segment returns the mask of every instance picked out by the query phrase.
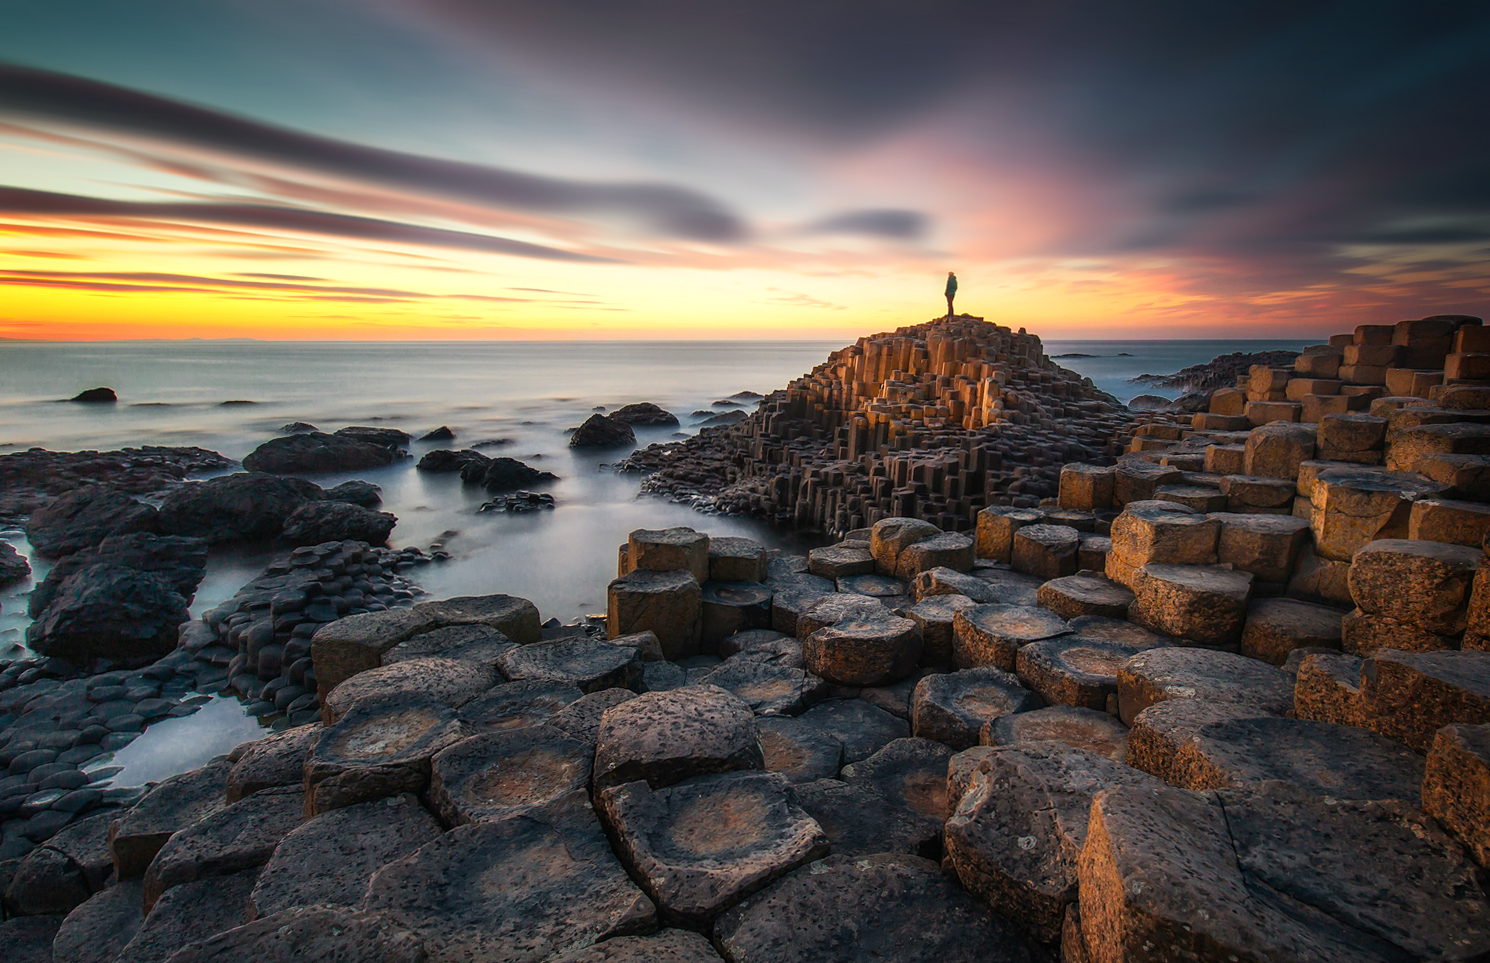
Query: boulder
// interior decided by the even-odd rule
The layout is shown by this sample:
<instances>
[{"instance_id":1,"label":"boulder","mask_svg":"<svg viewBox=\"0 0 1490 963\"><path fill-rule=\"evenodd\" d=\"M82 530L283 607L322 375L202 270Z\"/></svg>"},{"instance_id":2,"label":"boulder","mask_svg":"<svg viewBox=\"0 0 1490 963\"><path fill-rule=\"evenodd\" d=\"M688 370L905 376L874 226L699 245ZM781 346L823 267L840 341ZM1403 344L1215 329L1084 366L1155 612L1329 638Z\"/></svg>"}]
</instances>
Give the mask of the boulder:
<instances>
[{"instance_id":1,"label":"boulder","mask_svg":"<svg viewBox=\"0 0 1490 963\"><path fill-rule=\"evenodd\" d=\"M336 438L347 438L382 447L395 449L407 446L411 440L411 435L399 429L364 426L346 426L334 432Z\"/></svg>"},{"instance_id":2,"label":"boulder","mask_svg":"<svg viewBox=\"0 0 1490 963\"><path fill-rule=\"evenodd\" d=\"M913 855L881 853L866 855L835 855L796 870L766 890L747 899L719 919L713 932L716 943L731 963L845 963L867 960L937 961L941 963L1028 963L1032 957L1013 927L988 913L944 875L936 863Z\"/></svg>"},{"instance_id":3,"label":"boulder","mask_svg":"<svg viewBox=\"0 0 1490 963\"><path fill-rule=\"evenodd\" d=\"M107 387L97 387L85 390L67 400L82 403L114 403L118 400L116 392L112 389Z\"/></svg>"},{"instance_id":4,"label":"boulder","mask_svg":"<svg viewBox=\"0 0 1490 963\"><path fill-rule=\"evenodd\" d=\"M596 413L592 415L571 433L569 446L573 448L610 448L636 444L636 438L630 424L615 418Z\"/></svg>"},{"instance_id":5,"label":"boulder","mask_svg":"<svg viewBox=\"0 0 1490 963\"><path fill-rule=\"evenodd\" d=\"M497 457L486 460L483 465L479 476L471 479L490 492L514 491L557 480L558 476L551 472L533 468L518 460L507 457ZM462 468L463 479L468 473Z\"/></svg>"},{"instance_id":6,"label":"boulder","mask_svg":"<svg viewBox=\"0 0 1490 963\"><path fill-rule=\"evenodd\" d=\"M664 692L650 692L606 710L598 731L594 764L595 787L602 788L643 779L656 789L697 775L764 767L753 712L745 702L715 686L698 686Z\"/></svg>"},{"instance_id":7,"label":"boulder","mask_svg":"<svg viewBox=\"0 0 1490 963\"><path fill-rule=\"evenodd\" d=\"M915 687L911 709L912 731L916 737L934 740L959 751L978 744L980 731L986 723L1003 716L1039 708L1044 704L1039 696L1020 685L1018 677L991 666L925 676Z\"/></svg>"},{"instance_id":8,"label":"boulder","mask_svg":"<svg viewBox=\"0 0 1490 963\"><path fill-rule=\"evenodd\" d=\"M261 472L277 474L318 474L360 471L392 465L398 456L396 448L345 435L338 431L335 435L312 431L274 438L262 444L243 459L244 468L251 472Z\"/></svg>"},{"instance_id":9,"label":"boulder","mask_svg":"<svg viewBox=\"0 0 1490 963\"><path fill-rule=\"evenodd\" d=\"M627 876L587 807L579 812L566 810L459 826L375 873L368 886L363 909L383 915L421 938L431 963L492 959L529 963L548 959L556 948L580 949L611 937L649 932L656 927L656 907Z\"/></svg>"},{"instance_id":10,"label":"boulder","mask_svg":"<svg viewBox=\"0 0 1490 963\"><path fill-rule=\"evenodd\" d=\"M589 787L593 746L553 726L541 725L518 730L488 733L467 738L448 746L434 757L428 797L431 806L446 824L454 825L519 816L553 804L568 794L584 794Z\"/></svg>"},{"instance_id":11,"label":"boulder","mask_svg":"<svg viewBox=\"0 0 1490 963\"><path fill-rule=\"evenodd\" d=\"M767 772L731 772L698 777L655 790L642 780L611 787L600 793L597 804L618 844L620 856L657 906L660 917L666 922L704 929L723 911L801 864L828 855L829 842L816 822L798 806L785 776Z\"/></svg>"},{"instance_id":12,"label":"boulder","mask_svg":"<svg viewBox=\"0 0 1490 963\"><path fill-rule=\"evenodd\" d=\"M159 529L168 534L199 537L214 545L238 541L264 541L280 535L287 519L305 504L321 500L324 494L319 487L308 481L255 471L249 471L181 485L170 492L162 502L158 518Z\"/></svg>"},{"instance_id":13,"label":"boulder","mask_svg":"<svg viewBox=\"0 0 1490 963\"><path fill-rule=\"evenodd\" d=\"M19 554L9 542L0 541L0 588L6 588L16 584L29 577L31 573L31 567L25 557Z\"/></svg>"},{"instance_id":14,"label":"boulder","mask_svg":"<svg viewBox=\"0 0 1490 963\"><path fill-rule=\"evenodd\" d=\"M609 414L611 419L631 425L658 426L675 426L680 423L675 415L650 402L641 402L626 405Z\"/></svg>"},{"instance_id":15,"label":"boulder","mask_svg":"<svg viewBox=\"0 0 1490 963\"><path fill-rule=\"evenodd\" d=\"M327 501L344 502L370 509L375 508L382 502L381 489L378 485L363 480L352 480L324 490L324 497Z\"/></svg>"},{"instance_id":16,"label":"boulder","mask_svg":"<svg viewBox=\"0 0 1490 963\"><path fill-rule=\"evenodd\" d=\"M455 451L437 449L425 453L416 465L417 470L433 473L461 473L464 478L469 469L472 476L471 481L478 481L486 466L491 460L488 456L470 449Z\"/></svg>"},{"instance_id":17,"label":"boulder","mask_svg":"<svg viewBox=\"0 0 1490 963\"><path fill-rule=\"evenodd\" d=\"M375 511L344 501L325 500L302 505L285 519L279 538L290 545L315 545L330 541L362 541L374 545L384 545L397 522L396 516L386 512Z\"/></svg>"},{"instance_id":18,"label":"boulder","mask_svg":"<svg viewBox=\"0 0 1490 963\"><path fill-rule=\"evenodd\" d=\"M38 554L47 558L59 558L94 546L110 535L155 531L157 521L157 509L125 493L103 485L84 485L68 492L33 512L25 527L27 539Z\"/></svg>"}]
</instances>

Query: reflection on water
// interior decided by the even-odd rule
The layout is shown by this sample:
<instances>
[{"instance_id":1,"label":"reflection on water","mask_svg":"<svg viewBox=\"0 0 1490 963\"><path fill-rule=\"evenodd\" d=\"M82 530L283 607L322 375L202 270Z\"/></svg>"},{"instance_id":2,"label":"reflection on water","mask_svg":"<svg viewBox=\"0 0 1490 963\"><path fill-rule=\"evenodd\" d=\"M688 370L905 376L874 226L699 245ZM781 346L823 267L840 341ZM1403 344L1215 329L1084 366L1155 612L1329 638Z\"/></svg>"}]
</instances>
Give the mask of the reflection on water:
<instances>
[{"instance_id":1,"label":"reflection on water","mask_svg":"<svg viewBox=\"0 0 1490 963\"><path fill-rule=\"evenodd\" d=\"M259 739L269 734L255 718L245 713L243 704L233 698L215 697L192 715L162 720L149 726L144 733L122 749L90 760L86 768L93 771L107 766L124 767L112 779L95 786L137 787L197 768L242 743Z\"/></svg>"}]
</instances>

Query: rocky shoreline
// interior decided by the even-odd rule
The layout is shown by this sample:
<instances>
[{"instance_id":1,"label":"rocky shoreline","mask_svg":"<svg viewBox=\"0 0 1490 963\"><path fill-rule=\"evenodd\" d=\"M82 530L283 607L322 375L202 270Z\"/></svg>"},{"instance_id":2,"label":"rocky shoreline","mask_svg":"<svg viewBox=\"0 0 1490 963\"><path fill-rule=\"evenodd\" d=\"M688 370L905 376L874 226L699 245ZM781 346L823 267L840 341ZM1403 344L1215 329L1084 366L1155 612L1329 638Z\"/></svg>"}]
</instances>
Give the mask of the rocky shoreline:
<instances>
[{"instance_id":1,"label":"rocky shoreline","mask_svg":"<svg viewBox=\"0 0 1490 963\"><path fill-rule=\"evenodd\" d=\"M835 532L840 541L798 557L685 528L635 531L619 549L605 616L562 627L511 595L424 600L408 577L429 555L344 537L291 547L231 600L179 628L167 653L157 631L127 637L115 604L94 634L74 630L69 645L110 644L123 665L54 656L0 671L3 940L9 960L58 960L761 961L1478 960L1490 949L1490 336L1476 318L1445 316L1358 329L1306 350L1287 367L1256 364L1193 411L1129 412L1046 360L1036 338L963 317L862 340L732 425L632 455L654 490ZM190 597L207 544L294 534L296 514L370 524L373 486L325 490L295 477L246 473L166 486L160 502L46 491L38 533L65 554L36 602L44 614L88 571ZM207 692L234 690L276 721L274 734L144 790L96 789L81 767L157 719L190 713ZM453 451L431 461L495 492L515 470Z\"/></svg>"}]
</instances>

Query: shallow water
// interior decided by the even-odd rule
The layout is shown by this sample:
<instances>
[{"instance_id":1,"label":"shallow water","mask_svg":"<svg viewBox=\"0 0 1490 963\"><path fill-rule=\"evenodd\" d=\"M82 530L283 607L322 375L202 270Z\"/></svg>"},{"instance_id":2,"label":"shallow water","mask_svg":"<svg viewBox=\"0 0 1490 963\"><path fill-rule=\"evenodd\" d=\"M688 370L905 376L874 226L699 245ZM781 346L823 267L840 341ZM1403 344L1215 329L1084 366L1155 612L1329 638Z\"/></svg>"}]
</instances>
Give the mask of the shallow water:
<instances>
[{"instance_id":1,"label":"shallow water","mask_svg":"<svg viewBox=\"0 0 1490 963\"><path fill-rule=\"evenodd\" d=\"M106 780L93 784L95 788L113 787L138 787L198 768L242 743L263 738L266 733L255 718L245 715L241 704L235 698L215 697L191 715L164 719L152 724L137 738L124 748L96 757L83 767L88 771L117 766L123 769Z\"/></svg>"}]
</instances>

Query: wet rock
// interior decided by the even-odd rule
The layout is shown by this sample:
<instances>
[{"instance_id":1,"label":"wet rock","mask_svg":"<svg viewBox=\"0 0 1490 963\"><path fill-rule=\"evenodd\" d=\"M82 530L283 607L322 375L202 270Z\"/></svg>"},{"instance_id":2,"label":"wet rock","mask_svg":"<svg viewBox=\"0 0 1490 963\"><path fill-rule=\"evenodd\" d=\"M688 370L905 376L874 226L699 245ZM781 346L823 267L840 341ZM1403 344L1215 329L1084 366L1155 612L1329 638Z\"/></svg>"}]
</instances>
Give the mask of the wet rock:
<instances>
[{"instance_id":1,"label":"wet rock","mask_svg":"<svg viewBox=\"0 0 1490 963\"><path fill-rule=\"evenodd\" d=\"M1230 792L1196 794L1166 786L1109 789L1096 797L1079 871L1082 931L1094 960L1134 958L1148 945L1173 958L1222 959L1396 960L1406 958L1471 958L1490 949L1490 921L1483 892L1461 850L1445 836L1397 804L1273 800L1261 795Z\"/></svg>"},{"instance_id":2,"label":"wet rock","mask_svg":"<svg viewBox=\"0 0 1490 963\"><path fill-rule=\"evenodd\" d=\"M99 892L68 914L57 931L51 949L53 963L112 963L138 931L143 922L142 902L142 884L137 881L122 881Z\"/></svg>"},{"instance_id":3,"label":"wet rock","mask_svg":"<svg viewBox=\"0 0 1490 963\"><path fill-rule=\"evenodd\" d=\"M477 697L499 682L501 677L496 668L471 661L445 658L406 659L360 673L336 686L322 702L322 716L327 725L334 723L362 699L390 700L402 696L420 696L457 708Z\"/></svg>"},{"instance_id":4,"label":"wet rock","mask_svg":"<svg viewBox=\"0 0 1490 963\"><path fill-rule=\"evenodd\" d=\"M362 960L376 960L382 963L422 963L426 957L420 940L407 930L400 929L378 915L363 913L347 908L308 906L285 910L270 917L231 929L183 948L170 957L170 963L351 963Z\"/></svg>"},{"instance_id":5,"label":"wet rock","mask_svg":"<svg viewBox=\"0 0 1490 963\"><path fill-rule=\"evenodd\" d=\"M276 787L299 785L303 780L304 762L319 735L319 727L310 723L270 735L260 740L237 747L228 756L231 765L226 782L225 801L230 804L262 790Z\"/></svg>"},{"instance_id":6,"label":"wet rock","mask_svg":"<svg viewBox=\"0 0 1490 963\"><path fill-rule=\"evenodd\" d=\"M507 457L498 457L487 460L478 478L470 479L477 482L490 492L513 491L557 480L558 476L551 472L535 469L515 459Z\"/></svg>"},{"instance_id":7,"label":"wet rock","mask_svg":"<svg viewBox=\"0 0 1490 963\"><path fill-rule=\"evenodd\" d=\"M478 482L491 458L476 451L467 449L462 451L434 450L425 453L416 465L416 470L434 473L461 473L464 479L470 473L469 481Z\"/></svg>"},{"instance_id":8,"label":"wet rock","mask_svg":"<svg viewBox=\"0 0 1490 963\"><path fill-rule=\"evenodd\" d=\"M912 700L912 730L917 737L934 740L959 751L978 744L980 731L987 722L1006 715L1040 708L1044 703L1039 696L1020 685L1018 678L997 668L984 667L926 676L916 686Z\"/></svg>"},{"instance_id":9,"label":"wet rock","mask_svg":"<svg viewBox=\"0 0 1490 963\"><path fill-rule=\"evenodd\" d=\"M403 858L440 835L442 827L411 795L405 794L336 809L301 824L283 837L257 878L250 897L253 916L266 917L312 904L352 908L360 907L371 876L384 866Z\"/></svg>"},{"instance_id":10,"label":"wet rock","mask_svg":"<svg viewBox=\"0 0 1490 963\"><path fill-rule=\"evenodd\" d=\"M954 656L956 665L961 668L992 666L1011 673L1015 668L1018 650L1028 643L1067 634L1070 628L1065 621L1042 609L1016 605L988 604L959 610L954 617Z\"/></svg>"},{"instance_id":11,"label":"wet rock","mask_svg":"<svg viewBox=\"0 0 1490 963\"><path fill-rule=\"evenodd\" d=\"M1032 958L1012 927L993 916L942 874L936 863L912 855L882 853L862 856L836 855L801 868L722 916L713 933L726 958L737 963L844 963L866 960L957 963L1026 963Z\"/></svg>"},{"instance_id":12,"label":"wet rock","mask_svg":"<svg viewBox=\"0 0 1490 963\"><path fill-rule=\"evenodd\" d=\"M1087 708L1068 706L1052 706L1041 709L1000 717L987 723L980 734L980 740L988 746L1002 746L1033 742L1057 742L1119 762L1125 760L1129 729L1110 714Z\"/></svg>"},{"instance_id":13,"label":"wet rock","mask_svg":"<svg viewBox=\"0 0 1490 963\"><path fill-rule=\"evenodd\" d=\"M431 781L427 796L434 811L448 824L454 825L526 814L552 804L566 795L583 794L590 783L592 745L553 727L542 725L509 732L488 733L462 740L441 751L433 760Z\"/></svg>"},{"instance_id":14,"label":"wet rock","mask_svg":"<svg viewBox=\"0 0 1490 963\"><path fill-rule=\"evenodd\" d=\"M740 769L758 769L764 766L753 714L748 704L716 686L694 686L665 692L648 693L613 707L604 714L597 736L594 770L597 789L642 779L656 789L695 776Z\"/></svg>"},{"instance_id":15,"label":"wet rock","mask_svg":"<svg viewBox=\"0 0 1490 963\"><path fill-rule=\"evenodd\" d=\"M915 621L894 616L887 611L882 616L872 612L868 618L852 617L839 620L814 631L803 640L804 664L809 671L831 682L851 686L878 685L903 679L912 672L920 659L922 645ZM810 611L808 618L815 618L822 607L820 603Z\"/></svg>"},{"instance_id":16,"label":"wet rock","mask_svg":"<svg viewBox=\"0 0 1490 963\"><path fill-rule=\"evenodd\" d=\"M113 403L118 401L117 395L113 389L106 387L98 387L84 390L68 400L83 403Z\"/></svg>"},{"instance_id":17,"label":"wet rock","mask_svg":"<svg viewBox=\"0 0 1490 963\"><path fill-rule=\"evenodd\" d=\"M143 880L143 903L146 915L167 890L194 881L225 876L261 865L267 861L282 838L300 823L305 804L303 791L297 786L266 789L230 805L177 832L165 843L147 868Z\"/></svg>"},{"instance_id":18,"label":"wet rock","mask_svg":"<svg viewBox=\"0 0 1490 963\"><path fill-rule=\"evenodd\" d=\"M384 545L397 522L397 517L389 513L374 511L346 501L325 500L302 505L284 520L280 538L291 545L316 545L324 542L349 540L366 542L372 545Z\"/></svg>"},{"instance_id":19,"label":"wet rock","mask_svg":"<svg viewBox=\"0 0 1490 963\"><path fill-rule=\"evenodd\" d=\"M470 732L499 731L524 728L545 723L585 695L578 687L569 683L540 681L507 683L495 686L486 693L461 707L459 716L462 723Z\"/></svg>"},{"instance_id":20,"label":"wet rock","mask_svg":"<svg viewBox=\"0 0 1490 963\"><path fill-rule=\"evenodd\" d=\"M38 554L47 558L58 558L95 546L108 536L136 532L150 532L155 530L157 511L153 506L136 500L126 493L101 485L85 485L62 495L46 506L33 512L26 526L27 539Z\"/></svg>"},{"instance_id":21,"label":"wet rock","mask_svg":"<svg viewBox=\"0 0 1490 963\"><path fill-rule=\"evenodd\" d=\"M305 432L274 438L261 445L243 459L244 468L251 472L261 472L288 475L361 471L393 464L397 457L397 447L375 441L345 435L340 431L333 435L320 432Z\"/></svg>"},{"instance_id":22,"label":"wet rock","mask_svg":"<svg viewBox=\"0 0 1490 963\"><path fill-rule=\"evenodd\" d=\"M1198 790L1230 788L1276 794L1291 787L1316 796L1347 800L1400 800L1415 808L1420 805L1424 769L1421 757L1397 743L1359 728L1307 720L1263 717L1215 722L1199 728L1177 752L1172 763L1170 781L1183 788Z\"/></svg>"},{"instance_id":23,"label":"wet rock","mask_svg":"<svg viewBox=\"0 0 1490 963\"><path fill-rule=\"evenodd\" d=\"M704 677L700 684L716 686L730 692L743 701L758 715L798 715L811 705L827 697L827 686L821 678L790 666L737 658L728 661Z\"/></svg>"},{"instance_id":24,"label":"wet rock","mask_svg":"<svg viewBox=\"0 0 1490 963\"><path fill-rule=\"evenodd\" d=\"M622 857L656 904L663 921L704 929L720 912L804 862L827 855L828 841L817 824L796 805L786 777L766 772L734 772L697 777L655 791L640 781L612 787L599 794L599 808L618 841Z\"/></svg>"},{"instance_id":25,"label":"wet rock","mask_svg":"<svg viewBox=\"0 0 1490 963\"><path fill-rule=\"evenodd\" d=\"M894 740L868 758L845 766L842 773L843 780L852 785L866 785L882 793L900 807L942 821L947 816L946 793L947 764L954 752L946 746L927 739L913 737Z\"/></svg>"},{"instance_id":26,"label":"wet rock","mask_svg":"<svg viewBox=\"0 0 1490 963\"><path fill-rule=\"evenodd\" d=\"M642 937L615 937L596 946L552 957L549 963L723 963L709 941L698 934L686 930L666 929L654 935Z\"/></svg>"},{"instance_id":27,"label":"wet rock","mask_svg":"<svg viewBox=\"0 0 1490 963\"><path fill-rule=\"evenodd\" d=\"M140 877L172 834L224 808L224 788L232 765L224 756L198 769L165 780L154 788L129 810L112 823L108 835L108 843L117 875L121 880Z\"/></svg>"},{"instance_id":28,"label":"wet rock","mask_svg":"<svg viewBox=\"0 0 1490 963\"><path fill-rule=\"evenodd\" d=\"M593 414L572 433L569 444L571 448L592 447L616 447L636 444L636 438L631 426L624 421L597 413Z\"/></svg>"},{"instance_id":29,"label":"wet rock","mask_svg":"<svg viewBox=\"0 0 1490 963\"><path fill-rule=\"evenodd\" d=\"M946 843L950 863L962 885L1002 916L1024 922L1038 941L1051 942L1059 936L1067 906L1077 901L1077 863L1086 839L1092 799L1099 791L1115 786L1143 785L1153 778L1093 753L1050 742L1035 742L999 747L985 757L946 824Z\"/></svg>"},{"instance_id":30,"label":"wet rock","mask_svg":"<svg viewBox=\"0 0 1490 963\"><path fill-rule=\"evenodd\" d=\"M351 480L324 491L324 497L327 501L348 503L370 509L375 508L381 503L381 487L369 482L360 480Z\"/></svg>"},{"instance_id":31,"label":"wet rock","mask_svg":"<svg viewBox=\"0 0 1490 963\"><path fill-rule=\"evenodd\" d=\"M447 426L441 426L420 436L418 440L422 442L447 441L453 440L456 436L455 432Z\"/></svg>"},{"instance_id":32,"label":"wet rock","mask_svg":"<svg viewBox=\"0 0 1490 963\"><path fill-rule=\"evenodd\" d=\"M783 775L792 783L804 783L820 779L831 779L837 776L843 761L844 746L839 738L823 728L798 718L774 716L759 719L757 723L765 770Z\"/></svg>"},{"instance_id":33,"label":"wet rock","mask_svg":"<svg viewBox=\"0 0 1490 963\"><path fill-rule=\"evenodd\" d=\"M117 963L164 963L179 949L240 925L247 920L249 894L254 885L258 870L252 869L228 876L199 880L174 887L159 899L135 935L120 954Z\"/></svg>"},{"instance_id":34,"label":"wet rock","mask_svg":"<svg viewBox=\"0 0 1490 963\"><path fill-rule=\"evenodd\" d=\"M650 932L656 925L656 908L625 874L593 816L586 812L528 816L459 826L372 876L364 906L415 932L424 943L431 963L496 958L520 963L545 960L558 947L580 949L610 937Z\"/></svg>"},{"instance_id":35,"label":"wet rock","mask_svg":"<svg viewBox=\"0 0 1490 963\"><path fill-rule=\"evenodd\" d=\"M626 405L609 414L611 419L631 425L656 426L675 426L680 423L675 415L650 402L641 402Z\"/></svg>"},{"instance_id":36,"label":"wet rock","mask_svg":"<svg viewBox=\"0 0 1490 963\"><path fill-rule=\"evenodd\" d=\"M356 703L333 725L324 728L305 764L306 816L312 816L337 808L407 792L421 793L428 783L432 756L465 735L453 709L443 701L407 694L396 694L387 698L366 698Z\"/></svg>"},{"instance_id":37,"label":"wet rock","mask_svg":"<svg viewBox=\"0 0 1490 963\"><path fill-rule=\"evenodd\" d=\"M282 532L286 519L305 504L322 500L323 493L320 487L302 479L287 478L252 470L179 486L171 491L162 502L158 518L160 530L168 534L203 538L213 545L239 541L259 541L272 539Z\"/></svg>"},{"instance_id":38,"label":"wet rock","mask_svg":"<svg viewBox=\"0 0 1490 963\"><path fill-rule=\"evenodd\" d=\"M843 763L853 763L867 758L894 740L910 736L909 722L861 699L833 699L818 704L805 712L799 718L832 734L843 744Z\"/></svg>"},{"instance_id":39,"label":"wet rock","mask_svg":"<svg viewBox=\"0 0 1490 963\"><path fill-rule=\"evenodd\" d=\"M29 563L16 550L9 542L0 541L0 588L11 586L22 581L31 575L31 569Z\"/></svg>"},{"instance_id":40,"label":"wet rock","mask_svg":"<svg viewBox=\"0 0 1490 963\"><path fill-rule=\"evenodd\" d=\"M1293 707L1293 677L1273 666L1235 654L1199 648L1159 648L1140 652L1125 662L1119 673L1118 693L1119 715L1130 727L1138 713L1156 703L1174 698L1194 698L1218 702L1241 702L1254 705L1272 714L1282 715Z\"/></svg>"},{"instance_id":41,"label":"wet rock","mask_svg":"<svg viewBox=\"0 0 1490 963\"><path fill-rule=\"evenodd\" d=\"M1075 634L1033 642L1020 648L1016 656L1016 670L1019 678L1051 705L1077 706L1105 712L1109 700L1117 694L1119 669L1126 660L1141 651L1136 645Z\"/></svg>"}]
</instances>

